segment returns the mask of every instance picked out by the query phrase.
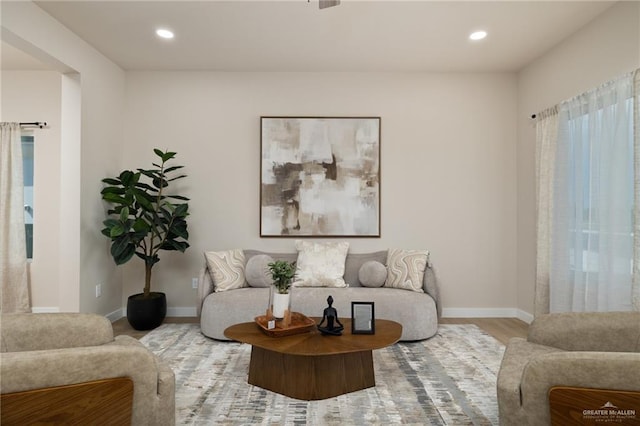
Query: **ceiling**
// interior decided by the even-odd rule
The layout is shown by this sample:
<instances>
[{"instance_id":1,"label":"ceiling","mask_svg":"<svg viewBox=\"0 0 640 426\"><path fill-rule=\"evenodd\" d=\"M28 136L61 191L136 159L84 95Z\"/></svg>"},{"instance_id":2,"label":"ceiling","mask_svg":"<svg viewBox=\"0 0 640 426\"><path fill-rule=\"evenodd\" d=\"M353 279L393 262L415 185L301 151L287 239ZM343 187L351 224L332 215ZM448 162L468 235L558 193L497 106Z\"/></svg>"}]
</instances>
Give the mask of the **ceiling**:
<instances>
[{"instance_id":1,"label":"ceiling","mask_svg":"<svg viewBox=\"0 0 640 426\"><path fill-rule=\"evenodd\" d=\"M36 1L38 5L125 70L299 71L504 72L517 71L600 14L614 3L589 1L373 1L343 0L340 6L319 10L317 0L261 1L183 1ZM173 30L177 36L172 40L161 40L153 33L159 25ZM469 32L484 28L490 35L479 43L468 40Z\"/></svg>"}]
</instances>

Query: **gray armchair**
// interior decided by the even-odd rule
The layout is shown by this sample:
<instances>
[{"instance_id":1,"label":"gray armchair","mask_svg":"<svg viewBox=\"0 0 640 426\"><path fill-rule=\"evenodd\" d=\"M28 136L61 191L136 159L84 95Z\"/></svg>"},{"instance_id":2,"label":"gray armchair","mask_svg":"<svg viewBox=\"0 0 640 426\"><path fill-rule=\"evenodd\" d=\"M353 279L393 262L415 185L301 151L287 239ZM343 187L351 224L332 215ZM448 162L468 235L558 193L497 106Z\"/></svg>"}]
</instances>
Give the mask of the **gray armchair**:
<instances>
[{"instance_id":1,"label":"gray armchair","mask_svg":"<svg viewBox=\"0 0 640 426\"><path fill-rule=\"evenodd\" d=\"M41 422L49 424L102 424L175 425L174 373L168 366L135 339L128 336L114 337L111 324L105 317L89 314L60 313L56 314L2 314L0 321L1 343L0 350L1 402L1 424L31 424Z\"/></svg>"},{"instance_id":2,"label":"gray armchair","mask_svg":"<svg viewBox=\"0 0 640 426\"><path fill-rule=\"evenodd\" d=\"M604 416L609 406L615 406L620 410L635 410L636 414L626 413L630 420L640 424L640 312L616 312L612 313L569 313L544 315L536 318L530 326L527 339L514 338L509 341L498 373L497 388L500 421L501 425L518 425L581 424L591 416ZM568 423L572 418L577 423ZM638 416L631 419L632 414Z\"/></svg>"}]
</instances>

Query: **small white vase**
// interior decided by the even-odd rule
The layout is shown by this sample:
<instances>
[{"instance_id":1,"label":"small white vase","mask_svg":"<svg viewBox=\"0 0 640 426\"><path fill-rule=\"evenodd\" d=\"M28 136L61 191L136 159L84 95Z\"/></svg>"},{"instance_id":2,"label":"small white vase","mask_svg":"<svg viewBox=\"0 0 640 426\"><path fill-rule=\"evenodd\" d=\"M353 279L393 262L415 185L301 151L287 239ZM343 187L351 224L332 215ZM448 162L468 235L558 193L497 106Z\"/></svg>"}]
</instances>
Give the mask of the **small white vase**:
<instances>
[{"instance_id":1,"label":"small white vase","mask_svg":"<svg viewBox=\"0 0 640 426\"><path fill-rule=\"evenodd\" d=\"M273 295L273 306L272 310L274 318L282 319L285 315L285 311L290 309L289 308L290 294L282 294L275 292Z\"/></svg>"}]
</instances>

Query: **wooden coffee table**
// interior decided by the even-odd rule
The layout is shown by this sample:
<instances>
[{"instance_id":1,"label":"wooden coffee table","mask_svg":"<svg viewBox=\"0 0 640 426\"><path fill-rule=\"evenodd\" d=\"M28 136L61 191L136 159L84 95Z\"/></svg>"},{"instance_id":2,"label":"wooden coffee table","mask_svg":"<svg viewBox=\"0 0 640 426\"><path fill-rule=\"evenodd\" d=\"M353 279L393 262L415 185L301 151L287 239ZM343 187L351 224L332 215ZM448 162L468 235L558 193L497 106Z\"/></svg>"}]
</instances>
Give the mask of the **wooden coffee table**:
<instances>
[{"instance_id":1,"label":"wooden coffee table","mask_svg":"<svg viewBox=\"0 0 640 426\"><path fill-rule=\"evenodd\" d=\"M351 319L343 319L344 330L342 336L323 336L315 327L311 332L283 337L270 337L260 330L255 322L242 323L228 327L224 332L225 336L236 341L251 344L252 348L248 378L248 383L290 397L303 400L320 400L375 386L372 350L386 347L396 343L401 337L402 327L399 323L388 320L376 319L375 335L351 335ZM320 319L314 318L317 323Z\"/></svg>"}]
</instances>

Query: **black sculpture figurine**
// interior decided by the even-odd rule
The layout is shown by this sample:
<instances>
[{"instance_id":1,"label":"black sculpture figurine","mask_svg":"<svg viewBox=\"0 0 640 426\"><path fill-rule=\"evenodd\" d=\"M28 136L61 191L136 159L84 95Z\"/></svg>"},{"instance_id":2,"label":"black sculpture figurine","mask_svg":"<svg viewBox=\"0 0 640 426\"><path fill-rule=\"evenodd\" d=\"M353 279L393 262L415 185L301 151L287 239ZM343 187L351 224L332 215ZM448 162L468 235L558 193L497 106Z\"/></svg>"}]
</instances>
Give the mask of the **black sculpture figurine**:
<instances>
[{"instance_id":1,"label":"black sculpture figurine","mask_svg":"<svg viewBox=\"0 0 640 426\"><path fill-rule=\"evenodd\" d=\"M333 301L332 295L327 298L328 307L324 309L323 313L323 317L321 321L318 325L318 329L322 334L327 335L334 335L338 336L342 334L344 327L340 322L337 315L337 310L332 307ZM322 326L326 319L328 325ZM334 322L338 324L336 326Z\"/></svg>"}]
</instances>

